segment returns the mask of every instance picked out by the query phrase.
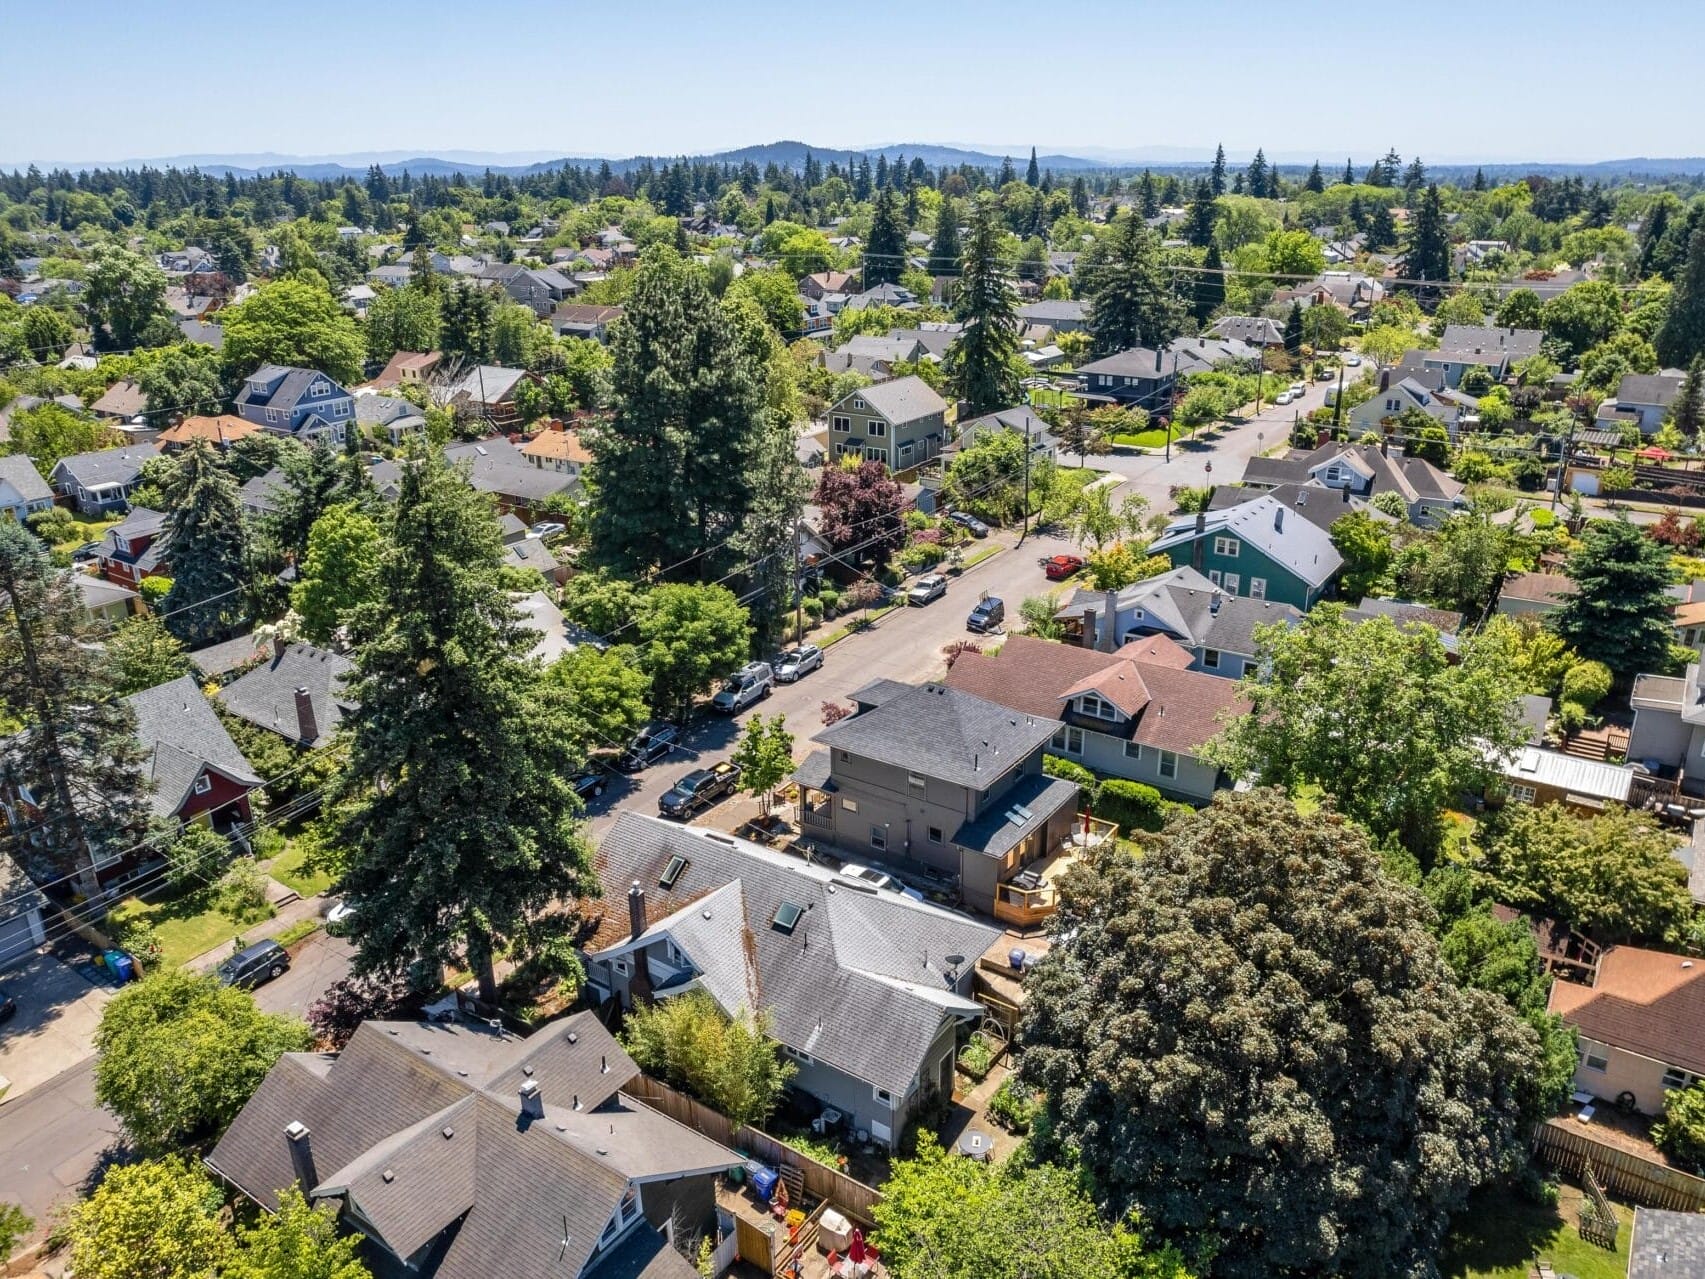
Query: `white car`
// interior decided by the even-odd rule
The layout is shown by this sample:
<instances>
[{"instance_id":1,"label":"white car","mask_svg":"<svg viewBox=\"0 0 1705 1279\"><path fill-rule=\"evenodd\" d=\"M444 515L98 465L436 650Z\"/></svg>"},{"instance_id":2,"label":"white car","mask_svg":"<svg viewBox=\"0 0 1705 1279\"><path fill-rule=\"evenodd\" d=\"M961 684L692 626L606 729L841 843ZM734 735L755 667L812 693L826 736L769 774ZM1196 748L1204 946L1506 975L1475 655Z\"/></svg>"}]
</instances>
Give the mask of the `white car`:
<instances>
[{"instance_id":1,"label":"white car","mask_svg":"<svg viewBox=\"0 0 1705 1279\"><path fill-rule=\"evenodd\" d=\"M861 864L849 862L843 865L840 873L845 876L869 884L878 889L894 892L918 901L926 900L923 894L905 885L891 876Z\"/></svg>"},{"instance_id":2,"label":"white car","mask_svg":"<svg viewBox=\"0 0 1705 1279\"><path fill-rule=\"evenodd\" d=\"M713 710L722 714L732 715L769 696L773 688L774 672L768 663L752 661L735 673L713 697L711 705Z\"/></svg>"},{"instance_id":3,"label":"white car","mask_svg":"<svg viewBox=\"0 0 1705 1279\"><path fill-rule=\"evenodd\" d=\"M930 574L919 578L907 592L908 605L917 606L925 605L946 594L947 580L942 574Z\"/></svg>"},{"instance_id":4,"label":"white car","mask_svg":"<svg viewBox=\"0 0 1705 1279\"><path fill-rule=\"evenodd\" d=\"M1292 402L1294 395L1288 390L1283 390L1274 395L1271 402L1276 406L1283 405L1287 405Z\"/></svg>"},{"instance_id":5,"label":"white car","mask_svg":"<svg viewBox=\"0 0 1705 1279\"><path fill-rule=\"evenodd\" d=\"M1359 367L1362 361L1358 355L1351 354L1344 357L1344 364L1348 367Z\"/></svg>"},{"instance_id":6,"label":"white car","mask_svg":"<svg viewBox=\"0 0 1705 1279\"><path fill-rule=\"evenodd\" d=\"M354 919L355 909L350 903L341 898L331 903L324 913L325 931L332 936L343 936L348 934Z\"/></svg>"},{"instance_id":7,"label":"white car","mask_svg":"<svg viewBox=\"0 0 1705 1279\"><path fill-rule=\"evenodd\" d=\"M778 682L787 683L795 682L803 675L820 667L823 662L822 650L815 645L806 644L783 654L775 666L775 677Z\"/></svg>"},{"instance_id":8,"label":"white car","mask_svg":"<svg viewBox=\"0 0 1705 1279\"><path fill-rule=\"evenodd\" d=\"M1288 389L1293 399L1301 398L1306 392L1307 388L1305 383L1299 382L1295 382L1290 385Z\"/></svg>"}]
</instances>

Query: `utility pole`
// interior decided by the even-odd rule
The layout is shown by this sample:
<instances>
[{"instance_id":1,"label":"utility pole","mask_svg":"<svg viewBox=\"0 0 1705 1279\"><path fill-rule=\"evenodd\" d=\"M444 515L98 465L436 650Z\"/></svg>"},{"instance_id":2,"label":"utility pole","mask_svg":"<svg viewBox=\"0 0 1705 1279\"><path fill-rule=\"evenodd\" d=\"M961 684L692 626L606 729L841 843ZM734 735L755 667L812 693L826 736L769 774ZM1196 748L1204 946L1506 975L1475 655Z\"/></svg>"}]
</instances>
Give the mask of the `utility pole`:
<instances>
[{"instance_id":1,"label":"utility pole","mask_svg":"<svg viewBox=\"0 0 1705 1279\"><path fill-rule=\"evenodd\" d=\"M794 528L793 573L793 588L796 599L796 628L795 643L803 642L803 594L802 571L802 552L803 520L796 517Z\"/></svg>"},{"instance_id":2,"label":"utility pole","mask_svg":"<svg viewBox=\"0 0 1705 1279\"><path fill-rule=\"evenodd\" d=\"M1021 534L1017 545L1022 546L1028 531L1031 457L1032 449L1028 428L1024 433L1024 458L1023 501L1021 509Z\"/></svg>"}]
</instances>

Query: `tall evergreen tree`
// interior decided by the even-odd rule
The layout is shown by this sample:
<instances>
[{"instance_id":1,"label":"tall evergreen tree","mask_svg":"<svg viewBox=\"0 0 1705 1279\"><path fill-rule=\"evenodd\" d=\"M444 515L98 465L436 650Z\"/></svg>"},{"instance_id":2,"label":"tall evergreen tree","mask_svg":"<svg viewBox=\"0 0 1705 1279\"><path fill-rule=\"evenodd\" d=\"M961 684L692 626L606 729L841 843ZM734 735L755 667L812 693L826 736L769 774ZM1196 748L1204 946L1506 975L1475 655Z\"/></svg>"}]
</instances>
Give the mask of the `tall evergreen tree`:
<instances>
[{"instance_id":1,"label":"tall evergreen tree","mask_svg":"<svg viewBox=\"0 0 1705 1279\"><path fill-rule=\"evenodd\" d=\"M347 857L343 889L362 917L355 966L359 973L409 974L423 984L435 984L443 967L465 963L477 978L483 1001L496 1001L495 958L550 903L585 892L591 857L577 820L579 806L568 780L584 762L585 741L572 728L565 690L539 678L528 657L536 637L522 625L501 579L501 534L488 496L471 489L433 450L405 467L382 572L383 596L360 627L374 636L356 652L350 760L344 779L338 842Z\"/></svg>"},{"instance_id":2,"label":"tall evergreen tree","mask_svg":"<svg viewBox=\"0 0 1705 1279\"><path fill-rule=\"evenodd\" d=\"M1416 157L1410 163L1403 176L1403 185L1408 199L1413 200L1427 180L1425 166L1420 158Z\"/></svg>"},{"instance_id":3,"label":"tall evergreen tree","mask_svg":"<svg viewBox=\"0 0 1705 1279\"><path fill-rule=\"evenodd\" d=\"M1624 517L1616 520L1595 520L1585 527L1581 545L1567 561L1567 572L1577 588L1547 620L1547 625L1584 659L1600 661L1620 676L1665 670L1669 660L1673 600L1667 594L1670 583L1667 550Z\"/></svg>"},{"instance_id":4,"label":"tall evergreen tree","mask_svg":"<svg viewBox=\"0 0 1705 1279\"><path fill-rule=\"evenodd\" d=\"M862 283L866 290L888 283L897 282L905 270L906 230L900 215L898 199L891 190L881 190L876 198L871 227L863 255Z\"/></svg>"},{"instance_id":5,"label":"tall evergreen tree","mask_svg":"<svg viewBox=\"0 0 1705 1279\"><path fill-rule=\"evenodd\" d=\"M1247 187L1249 195L1255 198L1264 198L1268 196L1269 171L1263 148L1259 148L1247 169Z\"/></svg>"},{"instance_id":6,"label":"tall evergreen tree","mask_svg":"<svg viewBox=\"0 0 1705 1279\"><path fill-rule=\"evenodd\" d=\"M1040 187L1040 176L1036 148L1032 146L1026 174L1026 183L1033 188Z\"/></svg>"},{"instance_id":7,"label":"tall evergreen tree","mask_svg":"<svg viewBox=\"0 0 1705 1279\"><path fill-rule=\"evenodd\" d=\"M1202 180L1197 183L1186 217L1186 237L1192 246L1204 248L1214 243L1214 232L1219 212L1215 198L1207 181Z\"/></svg>"},{"instance_id":8,"label":"tall evergreen tree","mask_svg":"<svg viewBox=\"0 0 1705 1279\"><path fill-rule=\"evenodd\" d=\"M938 208L927 271L933 276L953 276L958 274L962 252L958 227L959 206L952 197L943 197Z\"/></svg>"},{"instance_id":9,"label":"tall evergreen tree","mask_svg":"<svg viewBox=\"0 0 1705 1279\"><path fill-rule=\"evenodd\" d=\"M1001 227L999 211L992 197L982 197L974 207L956 299L956 315L965 327L948 351L947 362L949 377L957 395L967 403L971 417L1013 405L1020 390L1014 364L1018 354L1017 297L1001 255Z\"/></svg>"},{"instance_id":10,"label":"tall evergreen tree","mask_svg":"<svg viewBox=\"0 0 1705 1279\"><path fill-rule=\"evenodd\" d=\"M1705 352L1705 224L1701 224L1688 241L1685 262L1676 276L1667 314L1654 342L1659 359L1668 367L1689 366L1697 356Z\"/></svg>"},{"instance_id":11,"label":"tall evergreen tree","mask_svg":"<svg viewBox=\"0 0 1705 1279\"><path fill-rule=\"evenodd\" d=\"M1488 188L1488 183L1483 168L1477 167L1472 186L1472 190L1479 192L1485 192Z\"/></svg>"},{"instance_id":12,"label":"tall evergreen tree","mask_svg":"<svg viewBox=\"0 0 1705 1279\"><path fill-rule=\"evenodd\" d=\"M1417 281L1449 281L1451 259L1450 244L1437 183L1429 185L1412 213L1409 240L1399 269L1405 278ZM1410 286L1422 297L1435 297L1439 289L1429 284Z\"/></svg>"},{"instance_id":13,"label":"tall evergreen tree","mask_svg":"<svg viewBox=\"0 0 1705 1279\"><path fill-rule=\"evenodd\" d=\"M1227 166L1223 144L1216 146L1216 152L1208 180L1212 194L1217 197L1226 193L1226 178Z\"/></svg>"},{"instance_id":14,"label":"tall evergreen tree","mask_svg":"<svg viewBox=\"0 0 1705 1279\"><path fill-rule=\"evenodd\" d=\"M592 554L599 564L630 574L695 558L673 571L676 577L717 577L715 547L740 527L752 500L748 465L765 419L763 373L741 347L726 312L712 301L701 272L666 246L653 246L642 254L623 319L612 339L612 419L590 437L593 482L607 498L594 506L591 521Z\"/></svg>"},{"instance_id":15,"label":"tall evergreen tree","mask_svg":"<svg viewBox=\"0 0 1705 1279\"><path fill-rule=\"evenodd\" d=\"M1293 357L1299 354L1303 343L1303 316L1299 301L1293 300L1284 324L1282 338L1285 351Z\"/></svg>"},{"instance_id":16,"label":"tall evergreen tree","mask_svg":"<svg viewBox=\"0 0 1705 1279\"><path fill-rule=\"evenodd\" d=\"M1397 245L1398 237L1395 221L1388 205L1374 200L1366 217L1366 233L1368 237L1368 248L1377 251L1393 248Z\"/></svg>"},{"instance_id":17,"label":"tall evergreen tree","mask_svg":"<svg viewBox=\"0 0 1705 1279\"><path fill-rule=\"evenodd\" d=\"M100 891L93 868L100 857L128 845L145 832L149 818L146 775L131 706L113 695L111 665L98 640L105 624L91 621L70 575L54 566L46 547L15 522L0 520L0 712L21 728L0 742L0 779L28 790L36 802L33 816L20 810L0 830L0 852L47 872L43 879L74 873L79 891L89 897Z\"/></svg>"},{"instance_id":18,"label":"tall evergreen tree","mask_svg":"<svg viewBox=\"0 0 1705 1279\"><path fill-rule=\"evenodd\" d=\"M1673 420L1678 430L1691 439L1697 436L1705 421L1705 355L1695 355L1689 364L1687 374L1679 391L1673 410Z\"/></svg>"},{"instance_id":19,"label":"tall evergreen tree","mask_svg":"<svg viewBox=\"0 0 1705 1279\"><path fill-rule=\"evenodd\" d=\"M1304 190L1313 193L1322 193L1325 188L1325 182L1319 162L1315 161L1304 183Z\"/></svg>"},{"instance_id":20,"label":"tall evergreen tree","mask_svg":"<svg viewBox=\"0 0 1705 1279\"><path fill-rule=\"evenodd\" d=\"M163 540L164 558L171 568L173 584L164 601L168 628L191 650L226 638L243 617L247 562L247 541L237 484L221 465L212 444L199 439L180 453L164 488L168 512Z\"/></svg>"},{"instance_id":21,"label":"tall evergreen tree","mask_svg":"<svg viewBox=\"0 0 1705 1279\"><path fill-rule=\"evenodd\" d=\"M1145 168L1139 181L1137 191L1137 206L1145 219L1156 217L1159 213L1161 204L1156 184L1151 172Z\"/></svg>"},{"instance_id":22,"label":"tall evergreen tree","mask_svg":"<svg viewBox=\"0 0 1705 1279\"><path fill-rule=\"evenodd\" d=\"M1354 185L1356 181L1352 161L1347 159L1340 183L1344 185Z\"/></svg>"},{"instance_id":23,"label":"tall evergreen tree","mask_svg":"<svg viewBox=\"0 0 1705 1279\"><path fill-rule=\"evenodd\" d=\"M1223 259L1217 243L1210 243L1205 254L1201 271L1195 274L1192 295L1192 315L1199 326L1205 326L1225 303L1225 280Z\"/></svg>"},{"instance_id":24,"label":"tall evergreen tree","mask_svg":"<svg viewBox=\"0 0 1705 1279\"><path fill-rule=\"evenodd\" d=\"M1159 349L1182 331L1182 313L1163 265L1157 237L1134 214L1127 212L1108 231L1112 238L1108 260L1096 272L1094 291L1090 299L1089 322L1095 353L1106 355L1144 344Z\"/></svg>"},{"instance_id":25,"label":"tall evergreen tree","mask_svg":"<svg viewBox=\"0 0 1705 1279\"><path fill-rule=\"evenodd\" d=\"M1004 188L1007 184L1016 181L1016 173L1009 156L1004 158L996 182L997 188Z\"/></svg>"},{"instance_id":26,"label":"tall evergreen tree","mask_svg":"<svg viewBox=\"0 0 1705 1279\"><path fill-rule=\"evenodd\" d=\"M1638 276L1643 279L1653 274L1654 261L1668 230L1672 207L1672 199L1659 196L1650 206L1642 220L1638 237L1639 245Z\"/></svg>"}]
</instances>

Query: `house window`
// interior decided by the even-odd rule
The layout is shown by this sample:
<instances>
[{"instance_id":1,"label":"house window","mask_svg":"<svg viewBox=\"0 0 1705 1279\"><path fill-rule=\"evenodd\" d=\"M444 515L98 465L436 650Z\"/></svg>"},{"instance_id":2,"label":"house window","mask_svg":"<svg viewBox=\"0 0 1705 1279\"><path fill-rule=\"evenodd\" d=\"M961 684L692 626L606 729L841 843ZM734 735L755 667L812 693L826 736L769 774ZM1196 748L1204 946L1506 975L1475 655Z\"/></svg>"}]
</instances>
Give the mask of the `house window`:
<instances>
[{"instance_id":1,"label":"house window","mask_svg":"<svg viewBox=\"0 0 1705 1279\"><path fill-rule=\"evenodd\" d=\"M1240 575L1235 573L1225 573L1223 580L1223 586L1227 593L1232 595L1236 595L1239 589L1241 582Z\"/></svg>"},{"instance_id":2,"label":"house window","mask_svg":"<svg viewBox=\"0 0 1705 1279\"><path fill-rule=\"evenodd\" d=\"M1084 734L1081 728L1064 726L1053 735L1052 744L1054 749L1069 755L1082 755L1084 747Z\"/></svg>"},{"instance_id":3,"label":"house window","mask_svg":"<svg viewBox=\"0 0 1705 1279\"><path fill-rule=\"evenodd\" d=\"M1178 769L1178 758L1176 753L1162 749L1159 753L1158 775L1165 778L1176 778Z\"/></svg>"},{"instance_id":4,"label":"house window","mask_svg":"<svg viewBox=\"0 0 1705 1279\"><path fill-rule=\"evenodd\" d=\"M866 460L880 461L886 461L887 457L887 453L885 449L871 446L867 446L864 450L864 455Z\"/></svg>"},{"instance_id":5,"label":"house window","mask_svg":"<svg viewBox=\"0 0 1705 1279\"><path fill-rule=\"evenodd\" d=\"M194 793L199 795L206 794L211 791L211 778L205 773L203 773L196 778L194 785Z\"/></svg>"},{"instance_id":6,"label":"house window","mask_svg":"<svg viewBox=\"0 0 1705 1279\"><path fill-rule=\"evenodd\" d=\"M887 428L887 422L878 420L872 420L867 423L867 436L881 438L886 436Z\"/></svg>"},{"instance_id":7,"label":"house window","mask_svg":"<svg viewBox=\"0 0 1705 1279\"><path fill-rule=\"evenodd\" d=\"M639 1191L637 1185L630 1184L620 1204L600 1236L599 1246L602 1247L614 1241L636 1218L639 1212Z\"/></svg>"},{"instance_id":8,"label":"house window","mask_svg":"<svg viewBox=\"0 0 1705 1279\"><path fill-rule=\"evenodd\" d=\"M1134 760L1140 761L1142 757L1142 748L1141 744L1133 741L1125 741L1123 748L1125 757Z\"/></svg>"},{"instance_id":9,"label":"house window","mask_svg":"<svg viewBox=\"0 0 1705 1279\"><path fill-rule=\"evenodd\" d=\"M887 827L873 824L870 828L870 843L873 848L884 852L887 847Z\"/></svg>"},{"instance_id":10,"label":"house window","mask_svg":"<svg viewBox=\"0 0 1705 1279\"><path fill-rule=\"evenodd\" d=\"M630 968L629 961L625 959L614 959L611 964L613 971L620 976L628 976L630 972Z\"/></svg>"},{"instance_id":11,"label":"house window","mask_svg":"<svg viewBox=\"0 0 1705 1279\"><path fill-rule=\"evenodd\" d=\"M1222 584L1222 574L1220 570L1215 569L1209 571L1208 576L1211 583L1217 586Z\"/></svg>"},{"instance_id":12,"label":"house window","mask_svg":"<svg viewBox=\"0 0 1705 1279\"><path fill-rule=\"evenodd\" d=\"M929 843L939 845L944 842L944 834L942 828L931 826L927 828L927 837Z\"/></svg>"},{"instance_id":13,"label":"house window","mask_svg":"<svg viewBox=\"0 0 1705 1279\"><path fill-rule=\"evenodd\" d=\"M851 422L849 418L842 416L835 416L832 420L832 426L834 431L840 433L850 433L851 429Z\"/></svg>"},{"instance_id":14,"label":"house window","mask_svg":"<svg viewBox=\"0 0 1705 1279\"><path fill-rule=\"evenodd\" d=\"M814 1058L809 1054L789 1046L784 1046L783 1050L786 1055L804 1065L814 1065Z\"/></svg>"},{"instance_id":15,"label":"house window","mask_svg":"<svg viewBox=\"0 0 1705 1279\"><path fill-rule=\"evenodd\" d=\"M908 456L913 450L915 445L915 441L907 441L899 444L899 455L903 457Z\"/></svg>"},{"instance_id":16,"label":"house window","mask_svg":"<svg viewBox=\"0 0 1705 1279\"><path fill-rule=\"evenodd\" d=\"M854 398L853 407L856 410L862 411L866 409L866 405L862 398Z\"/></svg>"},{"instance_id":17,"label":"house window","mask_svg":"<svg viewBox=\"0 0 1705 1279\"><path fill-rule=\"evenodd\" d=\"M1608 1061L1605 1056L1590 1049L1583 1049L1582 1063L1587 1069L1597 1072L1605 1072L1608 1067Z\"/></svg>"},{"instance_id":18,"label":"house window","mask_svg":"<svg viewBox=\"0 0 1705 1279\"><path fill-rule=\"evenodd\" d=\"M873 1098L878 1102L891 1108L893 1104L893 1094L887 1090L880 1088L873 1087Z\"/></svg>"},{"instance_id":19,"label":"house window","mask_svg":"<svg viewBox=\"0 0 1705 1279\"><path fill-rule=\"evenodd\" d=\"M1218 670L1220 666L1221 655L1219 650L1211 649L1204 649L1202 659L1203 668L1207 670Z\"/></svg>"},{"instance_id":20,"label":"house window","mask_svg":"<svg viewBox=\"0 0 1705 1279\"><path fill-rule=\"evenodd\" d=\"M1337 465L1333 465L1326 470L1324 477L1328 483L1335 482L1343 478L1343 474L1341 470Z\"/></svg>"},{"instance_id":21,"label":"house window","mask_svg":"<svg viewBox=\"0 0 1705 1279\"><path fill-rule=\"evenodd\" d=\"M844 811L855 813L858 812L858 805L855 799L847 798L843 798L842 805Z\"/></svg>"},{"instance_id":22,"label":"house window","mask_svg":"<svg viewBox=\"0 0 1705 1279\"><path fill-rule=\"evenodd\" d=\"M1510 798L1518 802L1532 804L1536 799L1536 791L1534 787L1518 784L1512 784L1509 788Z\"/></svg>"},{"instance_id":23,"label":"house window","mask_svg":"<svg viewBox=\"0 0 1705 1279\"><path fill-rule=\"evenodd\" d=\"M908 784L911 789L922 792L926 787L926 779L920 776L913 774L908 774Z\"/></svg>"},{"instance_id":24,"label":"house window","mask_svg":"<svg viewBox=\"0 0 1705 1279\"><path fill-rule=\"evenodd\" d=\"M1686 1089L1698 1081L1699 1077L1677 1068L1671 1067L1664 1072L1662 1080L1662 1086L1666 1091Z\"/></svg>"},{"instance_id":25,"label":"house window","mask_svg":"<svg viewBox=\"0 0 1705 1279\"><path fill-rule=\"evenodd\" d=\"M1252 577L1249 584L1249 595L1250 599L1264 600L1267 586L1266 578Z\"/></svg>"},{"instance_id":26,"label":"house window","mask_svg":"<svg viewBox=\"0 0 1705 1279\"><path fill-rule=\"evenodd\" d=\"M1094 693L1089 693L1080 697L1078 705L1080 712L1088 716L1111 721L1117 719L1117 710L1112 704Z\"/></svg>"},{"instance_id":27,"label":"house window","mask_svg":"<svg viewBox=\"0 0 1705 1279\"><path fill-rule=\"evenodd\" d=\"M1219 536L1214 539L1213 550L1216 556L1228 558L1236 558L1240 550L1240 541L1234 537Z\"/></svg>"}]
</instances>

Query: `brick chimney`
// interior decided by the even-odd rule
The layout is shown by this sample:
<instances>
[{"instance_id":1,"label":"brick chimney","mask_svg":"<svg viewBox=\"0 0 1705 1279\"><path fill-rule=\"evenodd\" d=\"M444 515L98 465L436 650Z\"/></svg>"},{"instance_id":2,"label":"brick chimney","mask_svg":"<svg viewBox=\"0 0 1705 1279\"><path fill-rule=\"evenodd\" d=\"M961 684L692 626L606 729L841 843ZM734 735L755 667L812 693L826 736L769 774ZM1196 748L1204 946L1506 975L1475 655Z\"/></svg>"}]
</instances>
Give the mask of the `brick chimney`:
<instances>
[{"instance_id":1,"label":"brick chimney","mask_svg":"<svg viewBox=\"0 0 1705 1279\"><path fill-rule=\"evenodd\" d=\"M1104 592L1104 623L1097 636L1097 650L1107 653L1113 652L1117 646L1115 638L1116 626L1116 605L1117 591L1109 589Z\"/></svg>"},{"instance_id":2,"label":"brick chimney","mask_svg":"<svg viewBox=\"0 0 1705 1279\"><path fill-rule=\"evenodd\" d=\"M319 737L316 718L309 690L305 687L297 687L294 691L294 699L298 725L298 738L304 745L312 745Z\"/></svg>"},{"instance_id":3,"label":"brick chimney","mask_svg":"<svg viewBox=\"0 0 1705 1279\"><path fill-rule=\"evenodd\" d=\"M284 1128L292 1166L304 1196L309 1195L318 1181L314 1158L310 1142L310 1129L300 1121L293 1121Z\"/></svg>"},{"instance_id":4,"label":"brick chimney","mask_svg":"<svg viewBox=\"0 0 1705 1279\"><path fill-rule=\"evenodd\" d=\"M1082 646L1089 649L1097 648L1097 613L1093 607L1084 609L1080 641Z\"/></svg>"}]
</instances>

